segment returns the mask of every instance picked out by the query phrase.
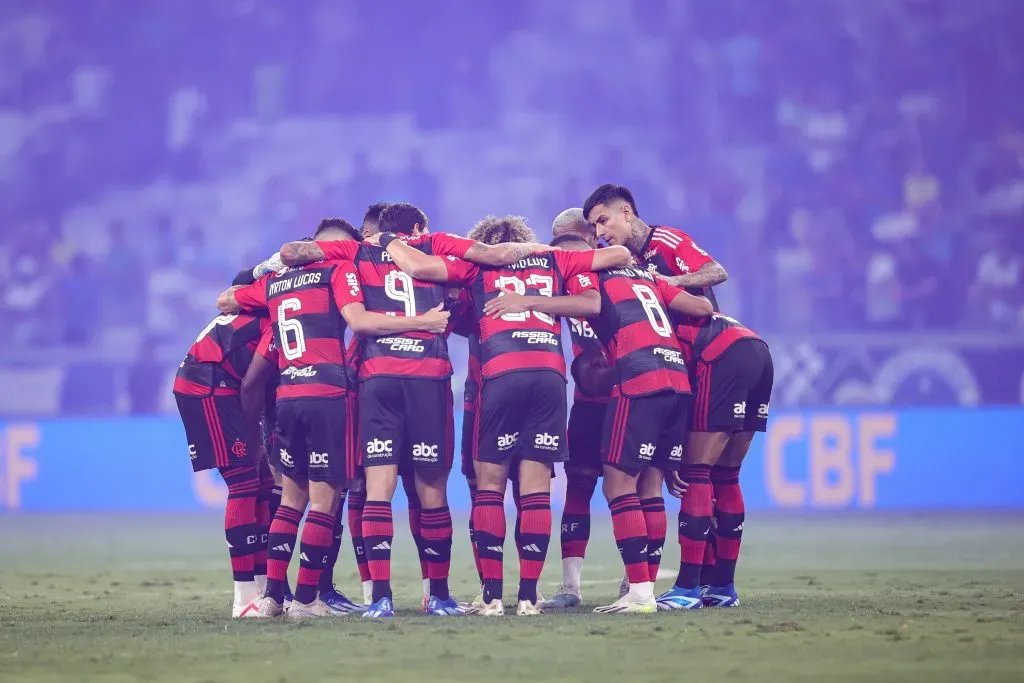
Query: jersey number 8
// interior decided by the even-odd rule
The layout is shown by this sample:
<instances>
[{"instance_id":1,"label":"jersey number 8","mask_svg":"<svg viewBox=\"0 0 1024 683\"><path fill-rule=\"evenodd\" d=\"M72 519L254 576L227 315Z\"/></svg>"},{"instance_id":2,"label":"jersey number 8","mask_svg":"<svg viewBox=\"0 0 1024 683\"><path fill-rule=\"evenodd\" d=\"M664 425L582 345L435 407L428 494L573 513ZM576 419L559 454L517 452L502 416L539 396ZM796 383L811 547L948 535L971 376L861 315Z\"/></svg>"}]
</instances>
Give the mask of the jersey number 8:
<instances>
[{"instance_id":1,"label":"jersey number 8","mask_svg":"<svg viewBox=\"0 0 1024 683\"><path fill-rule=\"evenodd\" d=\"M305 353L306 347L302 325L297 319L287 319L288 312L301 310L301 301L295 297L282 300L277 311L281 350L287 360L295 360L299 358ZM290 331L294 337L294 346L290 343L288 334Z\"/></svg>"},{"instance_id":2,"label":"jersey number 8","mask_svg":"<svg viewBox=\"0 0 1024 683\"><path fill-rule=\"evenodd\" d=\"M667 316L656 294L650 287L640 284L636 284L631 287L643 307L649 321L652 327L659 336L668 338L673 336L671 326Z\"/></svg>"}]
</instances>

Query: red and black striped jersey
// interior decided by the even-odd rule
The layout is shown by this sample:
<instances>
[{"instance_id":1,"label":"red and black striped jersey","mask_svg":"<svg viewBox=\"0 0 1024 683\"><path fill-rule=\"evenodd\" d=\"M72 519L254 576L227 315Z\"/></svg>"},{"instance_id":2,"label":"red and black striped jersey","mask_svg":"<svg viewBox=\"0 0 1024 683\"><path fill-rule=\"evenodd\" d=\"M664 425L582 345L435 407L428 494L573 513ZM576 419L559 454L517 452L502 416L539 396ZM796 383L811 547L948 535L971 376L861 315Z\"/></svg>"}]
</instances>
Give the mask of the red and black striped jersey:
<instances>
[{"instance_id":1,"label":"red and black striped jersey","mask_svg":"<svg viewBox=\"0 0 1024 683\"><path fill-rule=\"evenodd\" d=\"M365 307L370 311L401 317L416 317L445 302L446 285L414 279L395 265L390 255L381 247L363 243L356 252L354 262L362 285ZM360 351L359 380L383 376L428 379L448 379L453 373L448 353L446 334L435 334L427 332L406 332L408 333L377 336L360 336ZM457 271L461 266L464 278L471 267L466 262L450 257L449 271ZM431 255L430 241L415 247Z\"/></svg>"},{"instance_id":2,"label":"red and black striped jersey","mask_svg":"<svg viewBox=\"0 0 1024 683\"><path fill-rule=\"evenodd\" d=\"M173 390L175 394L203 397L218 393L238 393L240 383L256 353L270 358L272 350L270 346L270 322L267 316L244 313L219 315L204 328L191 347L176 374Z\"/></svg>"},{"instance_id":3,"label":"red and black striped jersey","mask_svg":"<svg viewBox=\"0 0 1024 683\"><path fill-rule=\"evenodd\" d=\"M430 251L425 253L431 253L438 256L452 256L464 260L467 250L475 244L475 240L448 233L430 233L414 239L407 240L408 244L423 251L425 246L429 245Z\"/></svg>"},{"instance_id":4,"label":"red and black striped jersey","mask_svg":"<svg viewBox=\"0 0 1024 683\"><path fill-rule=\"evenodd\" d=\"M235 291L235 299L244 310L269 310L279 352L280 383L277 393L278 400L340 396L345 394L349 384L346 371L346 355L342 345L346 324L341 312L349 304L363 302L362 290L353 263L344 261L329 260L287 270L280 274L270 274L250 285Z\"/></svg>"},{"instance_id":5,"label":"red and black striped jersey","mask_svg":"<svg viewBox=\"0 0 1024 683\"><path fill-rule=\"evenodd\" d=\"M618 379L615 391L623 396L636 397L662 392L689 393L691 389L683 353L666 310L666 304L683 291L636 267L603 271L595 275L600 281L602 305L600 314L590 320L593 329L605 346L606 354L615 363ZM581 281L582 276L567 284L567 292L572 293L591 284Z\"/></svg>"},{"instance_id":6,"label":"red and black striped jersey","mask_svg":"<svg viewBox=\"0 0 1024 683\"><path fill-rule=\"evenodd\" d=\"M681 230L666 226L653 226L639 254L639 261L646 269L668 276L676 276L695 272L714 260L708 253L701 249L689 235ZM706 296L711 302L715 311L719 310L712 288L691 290L693 294Z\"/></svg>"},{"instance_id":7,"label":"red and black striped jersey","mask_svg":"<svg viewBox=\"0 0 1024 683\"><path fill-rule=\"evenodd\" d=\"M682 316L682 321L675 328L688 363L697 358L709 363L715 361L733 344L742 339L761 339L757 334L735 319L715 312L712 316L701 318Z\"/></svg>"},{"instance_id":8,"label":"red and black striped jersey","mask_svg":"<svg viewBox=\"0 0 1024 683\"><path fill-rule=\"evenodd\" d=\"M509 313L496 319L483 314L485 304L507 289L522 295L556 296L564 293L565 280L590 271L593 267L594 251L552 251L525 258L511 265L494 267L471 266L465 279L449 268L449 281L462 283L469 286L480 331L481 377L485 380L516 371L545 369L555 371L565 378L566 366L562 350L560 322L554 317L540 312Z\"/></svg>"},{"instance_id":9,"label":"red and black striped jersey","mask_svg":"<svg viewBox=\"0 0 1024 683\"><path fill-rule=\"evenodd\" d=\"M590 352L604 353L603 345L597 336L588 320L583 318L566 318L572 344L574 358L578 358L581 354ZM588 396L582 393L577 386L574 395L574 401L602 403L609 401L611 396ZM573 295L582 292L583 288L574 288ZM596 281L596 274L589 278Z\"/></svg>"},{"instance_id":10,"label":"red and black striped jersey","mask_svg":"<svg viewBox=\"0 0 1024 683\"><path fill-rule=\"evenodd\" d=\"M472 412L476 410L482 381L479 342L479 331L478 322L470 293L464 290L451 310L451 319L450 331L467 339L468 345L468 365L464 388L464 410Z\"/></svg>"}]
</instances>

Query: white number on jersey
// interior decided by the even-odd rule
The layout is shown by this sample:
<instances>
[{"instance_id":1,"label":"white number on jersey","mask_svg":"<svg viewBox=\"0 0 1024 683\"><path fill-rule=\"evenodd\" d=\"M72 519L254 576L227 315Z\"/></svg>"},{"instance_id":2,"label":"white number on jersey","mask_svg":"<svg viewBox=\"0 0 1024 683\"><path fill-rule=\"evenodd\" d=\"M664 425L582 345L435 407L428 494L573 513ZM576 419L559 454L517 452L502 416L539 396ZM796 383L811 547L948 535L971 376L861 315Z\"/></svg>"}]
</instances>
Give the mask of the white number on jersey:
<instances>
[{"instance_id":1,"label":"white number on jersey","mask_svg":"<svg viewBox=\"0 0 1024 683\"><path fill-rule=\"evenodd\" d=\"M415 292L412 278L407 274L401 271L391 271L386 274L384 279L386 295L391 299L403 304L405 317L413 317L417 315L416 308Z\"/></svg>"},{"instance_id":2,"label":"white number on jersey","mask_svg":"<svg viewBox=\"0 0 1024 683\"><path fill-rule=\"evenodd\" d=\"M285 299L280 303L277 312L279 332L281 340L281 350L287 360L295 360L299 358L305 353L306 347L302 325L298 320L286 318L289 312L301 310L301 301L295 297ZM294 336L294 346L289 342L289 331Z\"/></svg>"},{"instance_id":3,"label":"white number on jersey","mask_svg":"<svg viewBox=\"0 0 1024 683\"><path fill-rule=\"evenodd\" d=\"M512 289L517 295L526 296L527 285L538 287L541 296L552 297L554 281L550 276L532 274L525 280L515 276L500 276L495 281L495 287L499 289ZM511 322L526 322L531 312L526 312L504 314L501 319ZM554 318L547 314L539 312L532 312L535 317L547 324L554 324Z\"/></svg>"},{"instance_id":4,"label":"white number on jersey","mask_svg":"<svg viewBox=\"0 0 1024 683\"><path fill-rule=\"evenodd\" d=\"M673 336L671 325L658 297L652 289L646 285L640 284L635 284L631 287L641 303L652 327L659 336L668 338Z\"/></svg>"}]
</instances>

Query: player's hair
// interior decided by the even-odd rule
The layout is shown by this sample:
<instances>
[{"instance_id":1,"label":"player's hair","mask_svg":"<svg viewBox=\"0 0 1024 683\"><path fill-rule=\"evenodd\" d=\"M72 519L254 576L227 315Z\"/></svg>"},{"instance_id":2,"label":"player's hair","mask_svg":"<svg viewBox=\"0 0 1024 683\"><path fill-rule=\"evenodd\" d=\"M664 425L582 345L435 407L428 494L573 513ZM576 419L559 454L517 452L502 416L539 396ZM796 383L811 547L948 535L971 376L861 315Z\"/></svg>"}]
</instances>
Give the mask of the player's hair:
<instances>
[{"instance_id":1,"label":"player's hair","mask_svg":"<svg viewBox=\"0 0 1024 683\"><path fill-rule=\"evenodd\" d=\"M412 233L414 226L418 224L421 229L426 227L428 219L424 212L417 207L407 203L391 203L384 206L380 214L378 227L380 232L388 232L408 235Z\"/></svg>"},{"instance_id":2,"label":"player's hair","mask_svg":"<svg viewBox=\"0 0 1024 683\"><path fill-rule=\"evenodd\" d=\"M583 210L584 216L589 216L595 206L603 204L608 205L616 201L621 200L627 202L630 206L635 216L640 217L632 192L627 187L611 184L603 184L591 193L584 203Z\"/></svg>"},{"instance_id":3,"label":"player's hair","mask_svg":"<svg viewBox=\"0 0 1024 683\"><path fill-rule=\"evenodd\" d=\"M602 370L610 369L610 365L600 351L591 351L587 350L575 357L570 367L570 372L580 392L587 396L602 396L612 387L605 386L606 382L610 377L606 374L602 377ZM601 369L594 368L598 365Z\"/></svg>"},{"instance_id":4,"label":"player's hair","mask_svg":"<svg viewBox=\"0 0 1024 683\"><path fill-rule=\"evenodd\" d=\"M361 237L358 231L347 221L341 218L325 218L320 221L314 234L313 239L318 239L324 233L331 230L339 230L348 234L353 239L359 241Z\"/></svg>"},{"instance_id":5,"label":"player's hair","mask_svg":"<svg viewBox=\"0 0 1024 683\"><path fill-rule=\"evenodd\" d=\"M550 246L555 247L567 247L565 246L576 247L591 248L587 240L577 233L569 232L555 236L550 242Z\"/></svg>"},{"instance_id":6,"label":"player's hair","mask_svg":"<svg viewBox=\"0 0 1024 683\"><path fill-rule=\"evenodd\" d=\"M369 234L374 234L379 231L379 225L381 213L389 206L389 202L379 202L369 205L362 220L361 229L369 232Z\"/></svg>"},{"instance_id":7,"label":"player's hair","mask_svg":"<svg viewBox=\"0 0 1024 683\"><path fill-rule=\"evenodd\" d=\"M527 224L525 217L508 215L501 217L487 216L476 224L469 232L468 238L489 245L493 245L505 242L523 243L536 241L535 234Z\"/></svg>"},{"instance_id":8,"label":"player's hair","mask_svg":"<svg viewBox=\"0 0 1024 683\"><path fill-rule=\"evenodd\" d=\"M565 234L581 234L588 233L592 236L596 230L587 222L582 208L570 208L561 212L554 220L552 224L552 235L555 237Z\"/></svg>"}]
</instances>

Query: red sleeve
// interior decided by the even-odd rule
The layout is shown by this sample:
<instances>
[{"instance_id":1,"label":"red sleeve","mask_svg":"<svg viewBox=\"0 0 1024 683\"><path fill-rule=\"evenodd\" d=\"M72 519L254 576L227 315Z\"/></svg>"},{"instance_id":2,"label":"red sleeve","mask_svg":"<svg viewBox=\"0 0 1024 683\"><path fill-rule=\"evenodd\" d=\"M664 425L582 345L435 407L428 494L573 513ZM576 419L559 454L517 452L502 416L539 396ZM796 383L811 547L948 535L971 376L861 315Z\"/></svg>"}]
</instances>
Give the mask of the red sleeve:
<instances>
[{"instance_id":1,"label":"red sleeve","mask_svg":"<svg viewBox=\"0 0 1024 683\"><path fill-rule=\"evenodd\" d=\"M267 310L267 301L266 297L267 285L270 276L269 274L262 277L251 284L235 290L234 295L235 299L243 310L248 311Z\"/></svg>"},{"instance_id":2,"label":"red sleeve","mask_svg":"<svg viewBox=\"0 0 1024 683\"><path fill-rule=\"evenodd\" d=\"M464 259L469 248L475 244L475 240L470 239L446 233L431 233L428 239L430 240L433 254L439 256L453 256L460 259Z\"/></svg>"},{"instance_id":3,"label":"red sleeve","mask_svg":"<svg viewBox=\"0 0 1024 683\"><path fill-rule=\"evenodd\" d=\"M684 292L683 289L670 284L663 279L656 276L655 281L665 306L668 307L673 300L680 294Z\"/></svg>"},{"instance_id":4,"label":"red sleeve","mask_svg":"<svg viewBox=\"0 0 1024 683\"><path fill-rule=\"evenodd\" d=\"M469 285L477 276L480 270L478 265L463 260L454 256L447 256L443 259L447 268L448 282L454 284Z\"/></svg>"},{"instance_id":5,"label":"red sleeve","mask_svg":"<svg viewBox=\"0 0 1024 683\"><path fill-rule=\"evenodd\" d=\"M261 336L257 345L256 353L263 357L272 364L277 365L278 361L277 350L273 340L273 327L268 318L263 318L260 323L261 329Z\"/></svg>"},{"instance_id":6,"label":"red sleeve","mask_svg":"<svg viewBox=\"0 0 1024 683\"><path fill-rule=\"evenodd\" d=\"M681 232L677 232L681 239L671 250L672 259L668 259L670 266L676 269L679 275L698 271L701 267L715 260L709 254L700 248L690 236Z\"/></svg>"},{"instance_id":7,"label":"red sleeve","mask_svg":"<svg viewBox=\"0 0 1024 683\"><path fill-rule=\"evenodd\" d=\"M355 267L351 261L337 261L332 275L331 285L334 299L339 311L343 310L345 306L354 303L363 303L363 296L361 287Z\"/></svg>"},{"instance_id":8,"label":"red sleeve","mask_svg":"<svg viewBox=\"0 0 1024 683\"><path fill-rule=\"evenodd\" d=\"M593 266L596 252L594 250L582 251L574 251L556 250L550 252L553 256L563 276L567 281L577 275L593 271Z\"/></svg>"},{"instance_id":9,"label":"red sleeve","mask_svg":"<svg viewBox=\"0 0 1024 683\"><path fill-rule=\"evenodd\" d=\"M599 292L598 277L594 272L585 272L577 275L566 280L564 288L565 294L570 295L578 295L588 291L595 291Z\"/></svg>"},{"instance_id":10,"label":"red sleeve","mask_svg":"<svg viewBox=\"0 0 1024 683\"><path fill-rule=\"evenodd\" d=\"M354 261L359 250L361 242L353 240L333 240L331 241L316 241L315 243L321 250L324 254L324 260L332 259L348 261Z\"/></svg>"}]
</instances>

